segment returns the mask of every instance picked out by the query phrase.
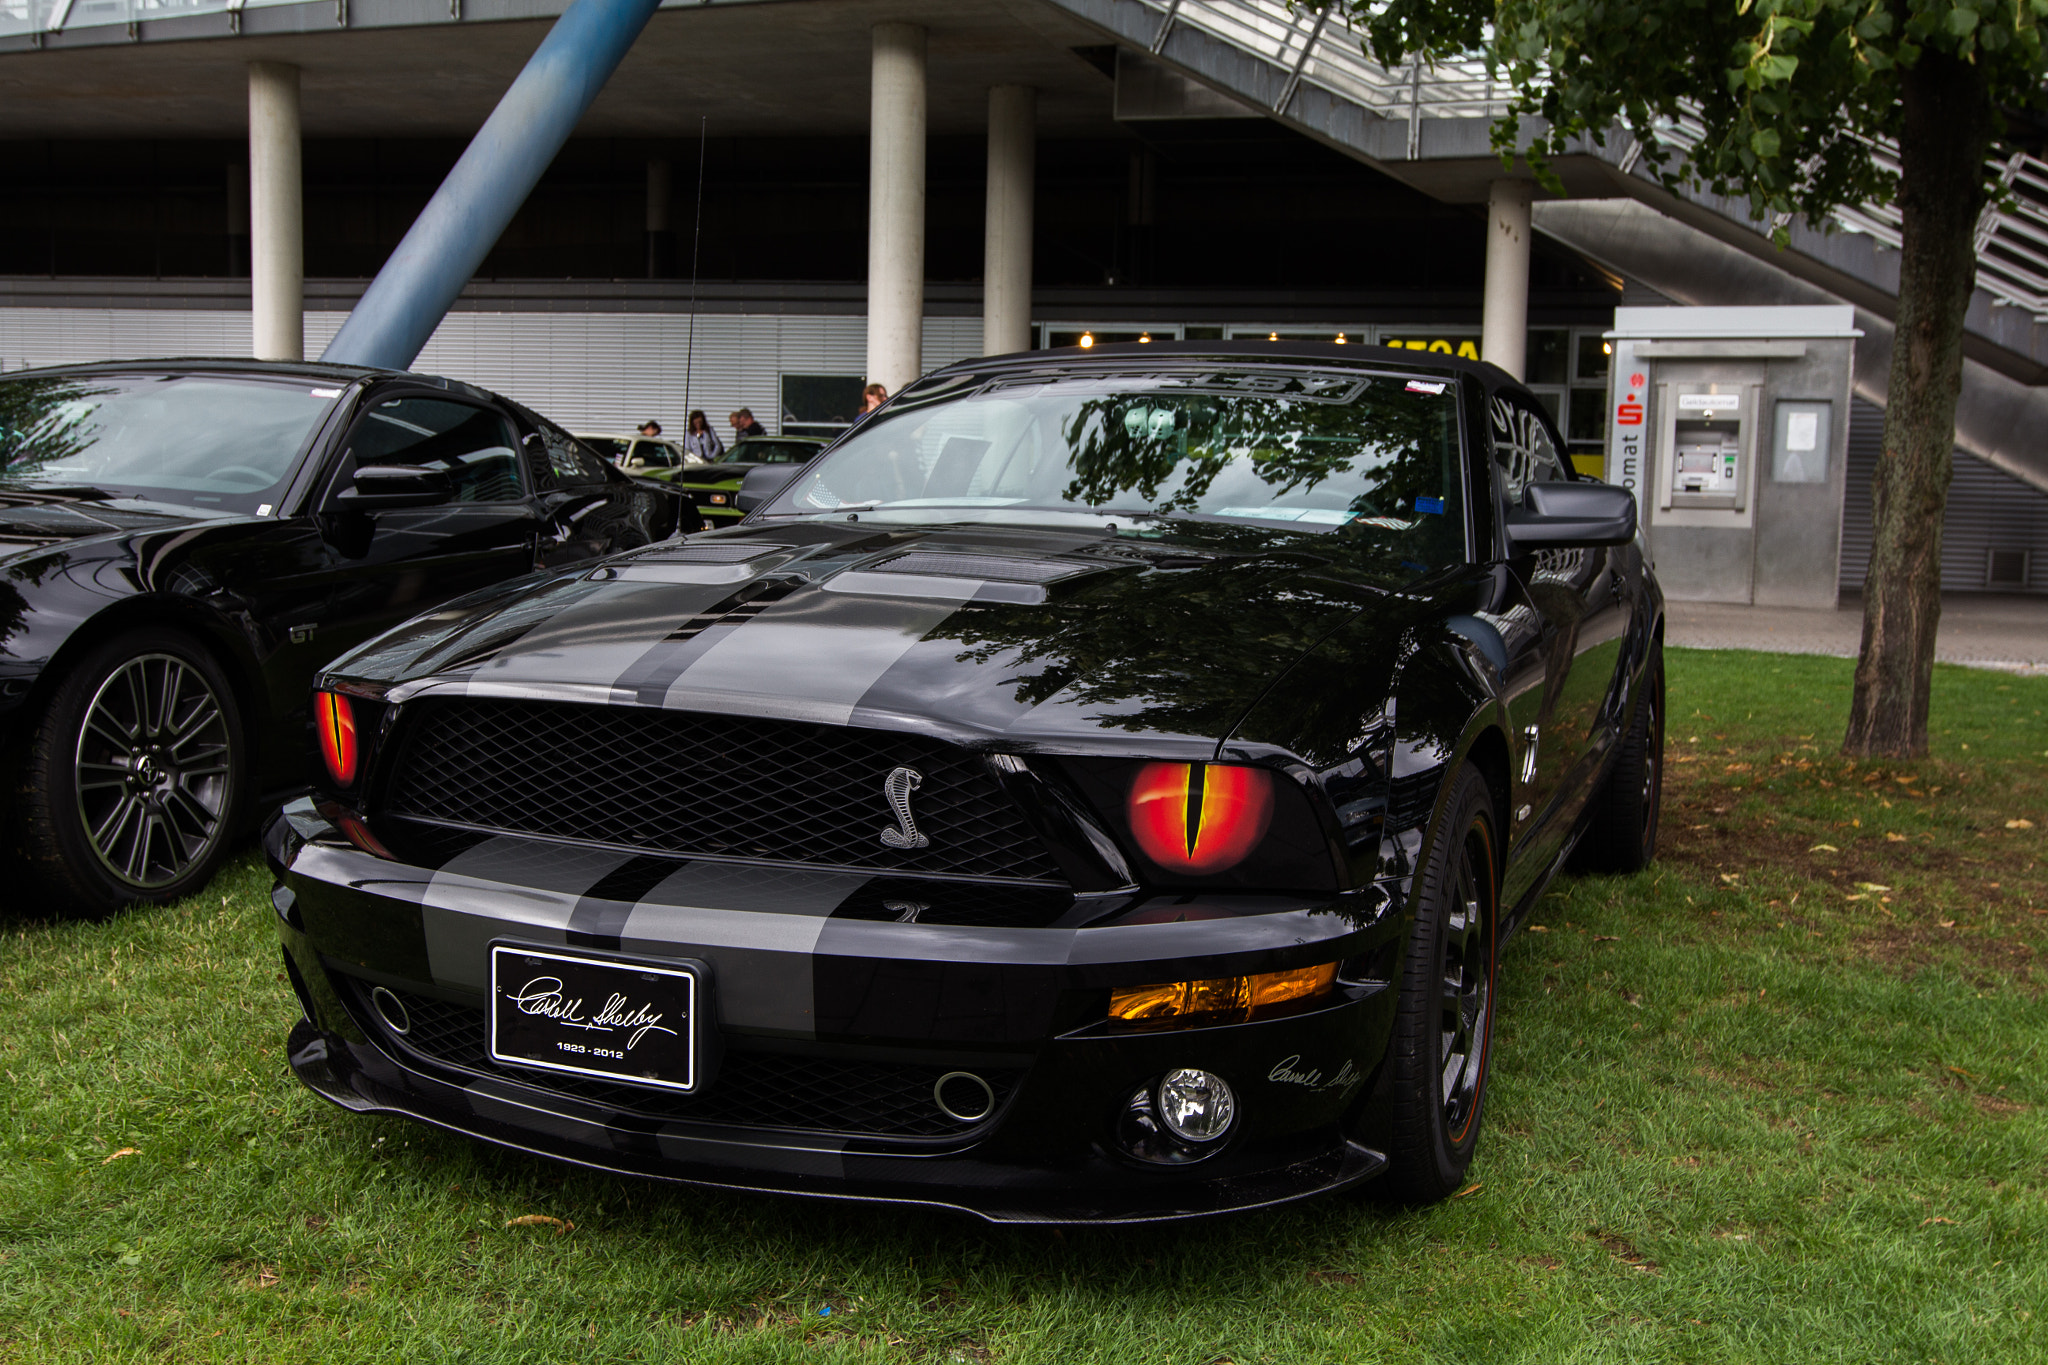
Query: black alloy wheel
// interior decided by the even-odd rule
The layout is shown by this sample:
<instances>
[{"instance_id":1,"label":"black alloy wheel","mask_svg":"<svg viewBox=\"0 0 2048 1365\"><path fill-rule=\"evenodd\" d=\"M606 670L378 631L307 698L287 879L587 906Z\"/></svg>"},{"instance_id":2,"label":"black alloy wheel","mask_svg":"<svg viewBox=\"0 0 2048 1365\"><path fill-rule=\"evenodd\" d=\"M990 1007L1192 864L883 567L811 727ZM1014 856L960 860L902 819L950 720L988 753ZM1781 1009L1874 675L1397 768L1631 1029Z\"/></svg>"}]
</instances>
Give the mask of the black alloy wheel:
<instances>
[{"instance_id":1,"label":"black alloy wheel","mask_svg":"<svg viewBox=\"0 0 2048 1365\"><path fill-rule=\"evenodd\" d=\"M1664 766L1664 670L1661 645L1655 645L1644 669L1634 715L1604 783L1589 804L1587 824L1570 864L1574 872L1631 873L1644 869L1654 860L1661 806L1661 788Z\"/></svg>"},{"instance_id":2,"label":"black alloy wheel","mask_svg":"<svg viewBox=\"0 0 2048 1365\"><path fill-rule=\"evenodd\" d=\"M1381 1197L1406 1205L1439 1201L1458 1190L1477 1147L1490 1060L1498 956L1499 884L1495 812L1482 775L1467 767L1452 777L1450 796L1426 862L1415 880L1415 920L1403 969L1400 1002L1388 1060L1390 1087L1389 1168L1373 1187Z\"/></svg>"},{"instance_id":3,"label":"black alloy wheel","mask_svg":"<svg viewBox=\"0 0 2048 1365\"><path fill-rule=\"evenodd\" d=\"M172 900L204 886L238 828L244 781L243 731L233 690L217 663L190 639L170 630L152 629L120 635L88 652L61 680L31 740L21 794L29 866L52 903L35 909L101 914L127 902Z\"/></svg>"}]
</instances>

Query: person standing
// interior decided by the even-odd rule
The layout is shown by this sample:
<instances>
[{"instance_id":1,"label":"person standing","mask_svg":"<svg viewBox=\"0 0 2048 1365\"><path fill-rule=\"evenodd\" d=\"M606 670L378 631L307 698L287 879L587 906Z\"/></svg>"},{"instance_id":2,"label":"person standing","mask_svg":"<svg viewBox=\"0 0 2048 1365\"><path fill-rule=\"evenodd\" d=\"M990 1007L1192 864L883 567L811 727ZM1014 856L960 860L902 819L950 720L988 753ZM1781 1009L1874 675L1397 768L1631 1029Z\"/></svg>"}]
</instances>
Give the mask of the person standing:
<instances>
[{"instance_id":1,"label":"person standing","mask_svg":"<svg viewBox=\"0 0 2048 1365\"><path fill-rule=\"evenodd\" d=\"M888 401L889 395L886 387L879 383L871 383L864 388L861 408L853 422L857 424Z\"/></svg>"},{"instance_id":2,"label":"person standing","mask_svg":"<svg viewBox=\"0 0 2048 1365\"><path fill-rule=\"evenodd\" d=\"M715 463L722 459L726 449L721 439L710 425L703 410L692 410L688 415L683 444L690 456L706 463Z\"/></svg>"},{"instance_id":3,"label":"person standing","mask_svg":"<svg viewBox=\"0 0 2048 1365\"><path fill-rule=\"evenodd\" d=\"M729 419L736 433L735 440L742 440L753 437L763 437L768 434L763 426L757 421L749 408L743 407L730 414Z\"/></svg>"},{"instance_id":4,"label":"person standing","mask_svg":"<svg viewBox=\"0 0 2048 1365\"><path fill-rule=\"evenodd\" d=\"M644 437L652 438L661 436L663 429L658 421L650 419L641 424L638 429L638 434Z\"/></svg>"}]
</instances>

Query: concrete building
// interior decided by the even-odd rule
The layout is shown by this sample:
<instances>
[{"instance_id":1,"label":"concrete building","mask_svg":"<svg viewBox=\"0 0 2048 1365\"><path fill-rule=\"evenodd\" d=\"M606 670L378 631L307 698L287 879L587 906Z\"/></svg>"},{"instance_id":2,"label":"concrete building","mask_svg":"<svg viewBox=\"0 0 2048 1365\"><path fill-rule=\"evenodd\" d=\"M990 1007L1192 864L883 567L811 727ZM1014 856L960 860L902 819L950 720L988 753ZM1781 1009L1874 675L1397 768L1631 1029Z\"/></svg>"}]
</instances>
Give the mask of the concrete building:
<instances>
[{"instance_id":1,"label":"concrete building","mask_svg":"<svg viewBox=\"0 0 2048 1365\"><path fill-rule=\"evenodd\" d=\"M1867 495L1896 278L1896 219L1849 213L1833 234L1798 227L1782 253L1734 205L1662 192L1628 146L1591 147L1559 164L1572 197L1553 201L1499 167L1486 134L1504 99L1479 69L1381 70L1339 20L1251 0L674 0L661 8L416 363L505 391L571 425L603 429L747 405L780 430L832 432L866 378L896 386L923 368L984 352L1113 340L1302 335L1481 354L1521 374L1552 408L1583 468L1602 470L1614 400L1608 362L1617 306L1852 305L1856 331L1838 577L1857 587L1868 545ZM0 219L0 367L167 353L319 354L567 0L0 0L0 103L14 208ZM2048 592L2048 451L2034 435L2046 417L2048 261L2027 244L2048 237L2048 167L2021 157L2009 169L2023 208L1987 221L1949 543L1949 587Z\"/></svg>"}]
</instances>

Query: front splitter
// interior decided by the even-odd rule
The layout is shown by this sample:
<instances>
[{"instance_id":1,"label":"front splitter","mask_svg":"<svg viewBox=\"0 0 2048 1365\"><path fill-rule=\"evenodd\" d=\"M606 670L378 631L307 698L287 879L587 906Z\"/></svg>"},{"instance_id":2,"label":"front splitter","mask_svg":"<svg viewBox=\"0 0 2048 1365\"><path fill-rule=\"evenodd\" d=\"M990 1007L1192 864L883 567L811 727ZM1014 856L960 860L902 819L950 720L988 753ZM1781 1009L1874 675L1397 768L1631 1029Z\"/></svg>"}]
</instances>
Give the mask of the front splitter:
<instances>
[{"instance_id":1,"label":"front splitter","mask_svg":"<svg viewBox=\"0 0 2048 1365\"><path fill-rule=\"evenodd\" d=\"M600 1151L585 1143L472 1114L456 1114L368 1073L350 1049L301 1018L290 1034L287 1053L293 1070L317 1095L352 1113L401 1117L516 1151L595 1170L704 1188L920 1207L959 1213L1000 1224L1109 1225L1169 1222L1267 1208L1352 1188L1379 1174L1387 1166L1385 1155L1345 1138L1287 1164L1254 1173L1207 1180L1148 1181L1137 1178L1119 1190L1065 1191L1038 1186L1026 1191L1001 1186L917 1186L815 1176L798 1169L763 1172L728 1170L631 1150Z\"/></svg>"}]
</instances>

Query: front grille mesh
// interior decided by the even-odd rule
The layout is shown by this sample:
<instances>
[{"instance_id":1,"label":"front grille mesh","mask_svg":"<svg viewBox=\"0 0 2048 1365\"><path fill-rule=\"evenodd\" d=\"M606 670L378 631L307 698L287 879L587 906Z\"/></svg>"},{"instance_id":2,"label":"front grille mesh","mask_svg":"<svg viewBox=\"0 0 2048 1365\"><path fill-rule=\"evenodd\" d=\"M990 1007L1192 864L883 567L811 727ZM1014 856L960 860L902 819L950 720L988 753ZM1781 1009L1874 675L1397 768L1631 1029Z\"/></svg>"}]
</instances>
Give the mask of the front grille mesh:
<instances>
[{"instance_id":1,"label":"front grille mesh","mask_svg":"<svg viewBox=\"0 0 2048 1365\"><path fill-rule=\"evenodd\" d=\"M395 990L409 1017L410 1027L400 1044L432 1060L478 1073L497 1075L623 1112L658 1119L878 1137L941 1138L968 1133L979 1127L947 1116L934 1104L933 1087L952 1067L869 1062L776 1053L729 1053L701 1094L687 1096L635 1086L499 1065L489 1060L483 1009ZM1024 1074L1018 1069L979 1069L976 1073L989 1082L1000 1110ZM373 1012L360 1007L363 989L358 987L358 1017L384 1037L394 1037Z\"/></svg>"},{"instance_id":2,"label":"front grille mesh","mask_svg":"<svg viewBox=\"0 0 2048 1365\"><path fill-rule=\"evenodd\" d=\"M919 736L652 709L506 700L425 700L405 721L387 804L393 815L516 834L570 839L662 854L742 858L830 867L1058 882L1059 873L1011 800L999 790L979 759L949 744ZM899 764L923 776L912 801L917 827L930 841L924 849L895 849L881 842L881 831L895 828L883 782Z\"/></svg>"}]
</instances>

